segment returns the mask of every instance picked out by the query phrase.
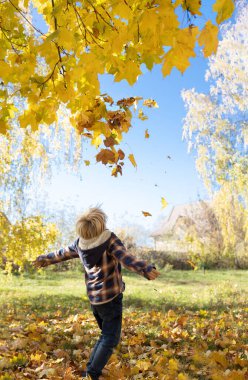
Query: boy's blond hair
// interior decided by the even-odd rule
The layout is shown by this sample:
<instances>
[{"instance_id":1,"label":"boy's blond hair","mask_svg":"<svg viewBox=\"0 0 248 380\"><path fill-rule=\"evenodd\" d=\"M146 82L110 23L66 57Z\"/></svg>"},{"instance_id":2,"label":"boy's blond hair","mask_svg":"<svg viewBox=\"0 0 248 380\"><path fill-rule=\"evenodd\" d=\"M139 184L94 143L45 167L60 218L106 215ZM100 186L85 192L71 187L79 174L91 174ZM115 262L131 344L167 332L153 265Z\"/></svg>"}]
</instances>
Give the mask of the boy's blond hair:
<instances>
[{"instance_id":1,"label":"boy's blond hair","mask_svg":"<svg viewBox=\"0 0 248 380\"><path fill-rule=\"evenodd\" d=\"M76 231L79 236L80 237L84 239L91 239L100 235L106 228L106 224L107 218L106 214L102 211L100 207L94 207L96 208L91 208L89 209L83 214L79 217L76 223Z\"/></svg>"}]
</instances>

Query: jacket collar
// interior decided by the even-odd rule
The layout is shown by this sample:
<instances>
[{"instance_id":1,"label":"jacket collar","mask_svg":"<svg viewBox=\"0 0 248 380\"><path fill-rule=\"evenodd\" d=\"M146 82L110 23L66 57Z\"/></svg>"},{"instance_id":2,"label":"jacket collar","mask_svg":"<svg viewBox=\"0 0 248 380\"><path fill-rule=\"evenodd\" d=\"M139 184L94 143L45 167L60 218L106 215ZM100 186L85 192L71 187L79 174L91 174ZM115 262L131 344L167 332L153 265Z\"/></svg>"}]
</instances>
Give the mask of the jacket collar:
<instances>
[{"instance_id":1,"label":"jacket collar","mask_svg":"<svg viewBox=\"0 0 248 380\"><path fill-rule=\"evenodd\" d=\"M106 229L98 236L91 239L84 239L80 237L79 240L79 248L83 251L89 250L97 247L103 244L109 239L111 235L111 231L107 229Z\"/></svg>"}]
</instances>

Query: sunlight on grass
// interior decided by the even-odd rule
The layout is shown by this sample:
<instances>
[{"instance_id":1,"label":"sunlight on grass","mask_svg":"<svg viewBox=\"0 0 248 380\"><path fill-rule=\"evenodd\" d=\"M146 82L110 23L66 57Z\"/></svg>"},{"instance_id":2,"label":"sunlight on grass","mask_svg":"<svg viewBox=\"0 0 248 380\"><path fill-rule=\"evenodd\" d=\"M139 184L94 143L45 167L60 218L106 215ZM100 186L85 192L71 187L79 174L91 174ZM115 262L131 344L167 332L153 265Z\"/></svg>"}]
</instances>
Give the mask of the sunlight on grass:
<instances>
[{"instance_id":1,"label":"sunlight on grass","mask_svg":"<svg viewBox=\"0 0 248 380\"><path fill-rule=\"evenodd\" d=\"M141 308L145 310L153 309L164 311L170 309L185 308L195 310L203 308L212 309L216 308L221 309L229 307L235 307L247 303L248 296L247 271L207 271L205 275L199 271L172 271L168 272L162 271L161 276L155 281L148 281L142 277L132 273L124 271L124 279L126 286L124 301L125 306L129 308ZM36 309L44 310L44 312L53 312L60 308L67 313L73 310L79 310L88 306L88 300L86 295L84 279L84 274L79 272L54 272L50 270L43 270L42 272L31 276L7 276L3 274L0 275L0 306L3 311L7 307L15 307L17 310L21 308L22 303L28 303Z\"/></svg>"}]
</instances>

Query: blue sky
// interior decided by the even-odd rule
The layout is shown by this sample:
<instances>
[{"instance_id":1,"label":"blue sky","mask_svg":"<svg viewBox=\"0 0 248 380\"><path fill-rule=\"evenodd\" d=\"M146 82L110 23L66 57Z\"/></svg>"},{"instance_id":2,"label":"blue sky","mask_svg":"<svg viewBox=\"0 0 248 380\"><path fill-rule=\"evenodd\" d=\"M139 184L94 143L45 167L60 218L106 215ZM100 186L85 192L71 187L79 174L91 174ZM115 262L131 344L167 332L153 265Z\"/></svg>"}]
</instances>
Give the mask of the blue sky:
<instances>
[{"instance_id":1,"label":"blue sky","mask_svg":"<svg viewBox=\"0 0 248 380\"><path fill-rule=\"evenodd\" d=\"M129 162L125 164L122 177L111 177L111 170L101 164L96 164L94 157L96 151L89 144L85 145L82 159L90 159L91 165L83 168L80 178L73 176L64 170L54 177L51 183L46 186L47 202L57 208L66 207L66 203L74 205L78 213L92 205L101 204L103 209L109 216L109 227L113 228L130 223L137 223L152 231L160 221L164 219L174 205L196 201L198 198L207 199L207 193L196 171L194 153L187 154L187 143L182 140L182 128L185 111L181 95L182 89L196 88L196 90L206 92L209 88L203 77L207 67L207 61L198 50L196 58L191 60L191 67L182 75L174 69L169 77L162 78L161 69L158 65L150 72L144 68L144 75L140 77L135 85L131 87L124 81L115 84L111 76L105 75L101 77L102 94L106 92L116 100L131 96L138 96L155 99L159 105L158 109L147 109L149 118L147 121L134 120L132 129L124 139L121 146L127 155L133 152L138 166L136 170ZM201 22L205 22L209 15L213 1L209 1L205 6ZM168 207L162 211L161 207L161 196L168 201ZM142 215L142 211L149 211L153 216L146 218ZM144 133L147 128L151 137L145 140Z\"/></svg>"},{"instance_id":2,"label":"blue sky","mask_svg":"<svg viewBox=\"0 0 248 380\"><path fill-rule=\"evenodd\" d=\"M101 164L96 164L94 158L95 150L89 144L85 145L83 159L90 159L91 165L83 168L81 179L64 172L60 172L47 189L52 202L56 200L58 206L63 205L66 199L70 199L71 203L75 202L79 212L91 205L102 204L103 209L110 215L110 223L112 227L124 222L139 223L151 230L159 217L166 216L173 205L195 201L199 197L206 198L207 194L195 169L194 154L188 154L186 141L182 141L182 122L185 112L180 93L183 88L196 87L198 91L207 90L204 78L207 62L203 58L199 57L193 60L189 70L183 76L174 69L170 77L163 78L159 66L151 72L147 70L134 86L130 87L126 82L114 84L112 76L105 76L101 77L102 92L107 92L117 100L124 97L136 95L155 99L159 105L158 109L148 109L149 119L143 122L138 119L134 119L133 128L125 137L121 146L127 154L133 153L138 166L136 170L129 162L125 164L122 177L111 177L111 170ZM161 210L161 197L165 198L169 204L167 209ZM145 218L142 214L142 210L151 212L152 216ZM150 138L146 140L144 136L145 129L149 130Z\"/></svg>"}]
</instances>

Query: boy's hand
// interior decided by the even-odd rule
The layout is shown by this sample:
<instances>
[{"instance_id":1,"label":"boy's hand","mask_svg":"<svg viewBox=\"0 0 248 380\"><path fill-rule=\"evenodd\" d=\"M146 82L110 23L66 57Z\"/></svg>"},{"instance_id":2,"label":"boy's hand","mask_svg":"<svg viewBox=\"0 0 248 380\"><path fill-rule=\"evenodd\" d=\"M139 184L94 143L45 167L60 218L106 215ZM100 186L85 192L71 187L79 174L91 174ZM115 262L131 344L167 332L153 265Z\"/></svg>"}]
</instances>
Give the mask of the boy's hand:
<instances>
[{"instance_id":1,"label":"boy's hand","mask_svg":"<svg viewBox=\"0 0 248 380\"><path fill-rule=\"evenodd\" d=\"M151 271L146 273L146 277L150 280L154 280L160 275L160 271L159 273L154 267Z\"/></svg>"}]
</instances>

